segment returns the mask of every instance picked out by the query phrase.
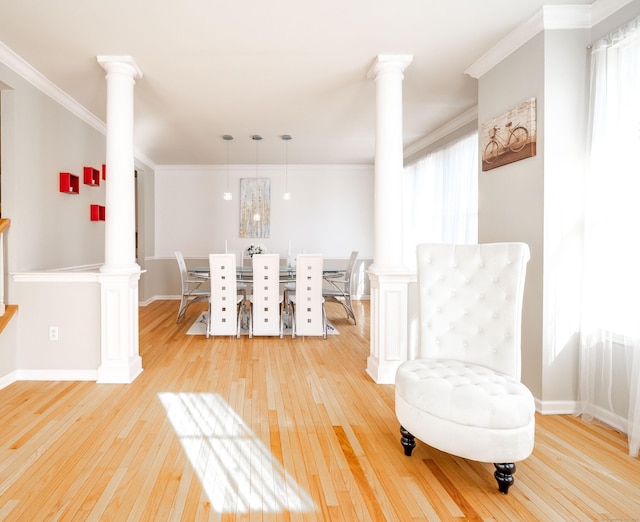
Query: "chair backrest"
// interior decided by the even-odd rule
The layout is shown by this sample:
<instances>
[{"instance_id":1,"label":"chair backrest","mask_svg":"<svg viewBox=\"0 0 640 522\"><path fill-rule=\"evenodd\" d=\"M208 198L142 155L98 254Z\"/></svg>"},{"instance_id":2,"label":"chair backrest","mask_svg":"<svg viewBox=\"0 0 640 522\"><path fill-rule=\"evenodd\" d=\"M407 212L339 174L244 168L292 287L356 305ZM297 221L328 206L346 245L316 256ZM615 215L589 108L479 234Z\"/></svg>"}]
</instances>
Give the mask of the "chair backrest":
<instances>
[{"instance_id":1,"label":"chair backrest","mask_svg":"<svg viewBox=\"0 0 640 522\"><path fill-rule=\"evenodd\" d=\"M419 319L420 331L419 358L444 358L464 361L485 366L518 379L521 373L521 320L526 266L530 256L528 245L521 243L492 243L491 244L469 245L422 244L417 246L417 269L419 296Z\"/></svg>"},{"instance_id":2,"label":"chair backrest","mask_svg":"<svg viewBox=\"0 0 640 522\"><path fill-rule=\"evenodd\" d=\"M181 251L175 251L175 257L176 257L180 272L182 288L182 292L188 292L188 284L187 282L188 278L188 274L186 264L183 255Z\"/></svg>"},{"instance_id":3,"label":"chair backrest","mask_svg":"<svg viewBox=\"0 0 640 522\"><path fill-rule=\"evenodd\" d=\"M253 275L252 308L253 335L277 336L280 332L280 316L281 310L279 278L279 267L280 261L279 254L255 254L252 258Z\"/></svg>"},{"instance_id":4,"label":"chair backrest","mask_svg":"<svg viewBox=\"0 0 640 522\"><path fill-rule=\"evenodd\" d=\"M322 293L323 283L323 256L319 254L298 254L296 264L296 286L295 293L296 305L295 309L296 335L303 336L307 335L311 336L324 335L324 310Z\"/></svg>"},{"instance_id":5,"label":"chair backrest","mask_svg":"<svg viewBox=\"0 0 640 522\"><path fill-rule=\"evenodd\" d=\"M211 288L210 301L210 324L209 333L213 335L237 335L237 294L236 271L236 258L233 253L227 254L210 254L209 259Z\"/></svg>"},{"instance_id":6,"label":"chair backrest","mask_svg":"<svg viewBox=\"0 0 640 522\"><path fill-rule=\"evenodd\" d=\"M356 264L359 253L358 251L352 251L349 260L346 270L345 277L345 289L344 289L346 293L351 294L351 286L353 278L355 272Z\"/></svg>"},{"instance_id":7,"label":"chair backrest","mask_svg":"<svg viewBox=\"0 0 640 522\"><path fill-rule=\"evenodd\" d=\"M226 251L226 253L234 255L236 260L236 267L240 267L243 266L244 254L242 250L234 250L230 249Z\"/></svg>"}]
</instances>

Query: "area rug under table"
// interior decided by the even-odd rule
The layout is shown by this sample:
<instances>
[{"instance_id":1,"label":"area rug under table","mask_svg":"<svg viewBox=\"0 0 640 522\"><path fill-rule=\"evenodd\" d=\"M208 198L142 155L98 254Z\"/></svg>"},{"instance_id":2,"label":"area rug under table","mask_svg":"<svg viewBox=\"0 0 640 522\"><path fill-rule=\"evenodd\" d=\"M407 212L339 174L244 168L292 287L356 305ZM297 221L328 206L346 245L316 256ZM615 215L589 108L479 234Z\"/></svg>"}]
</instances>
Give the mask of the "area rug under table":
<instances>
[{"instance_id":1,"label":"area rug under table","mask_svg":"<svg viewBox=\"0 0 640 522\"><path fill-rule=\"evenodd\" d=\"M208 312L204 311L200 315L192 325L187 332L187 335L205 335ZM242 314L240 319L241 323L241 335L248 335L248 314ZM327 320L327 335L339 335L338 330ZM284 335L291 335L291 327L286 325L290 323L285 316Z\"/></svg>"}]
</instances>

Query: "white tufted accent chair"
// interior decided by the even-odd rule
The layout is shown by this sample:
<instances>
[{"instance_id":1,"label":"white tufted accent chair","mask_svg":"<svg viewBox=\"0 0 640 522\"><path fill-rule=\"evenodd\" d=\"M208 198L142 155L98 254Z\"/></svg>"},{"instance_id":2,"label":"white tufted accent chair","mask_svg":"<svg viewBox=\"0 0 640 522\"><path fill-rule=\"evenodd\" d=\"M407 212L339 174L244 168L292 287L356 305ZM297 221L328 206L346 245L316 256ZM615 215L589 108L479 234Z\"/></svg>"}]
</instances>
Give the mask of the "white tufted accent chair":
<instances>
[{"instance_id":1,"label":"white tufted accent chair","mask_svg":"<svg viewBox=\"0 0 640 522\"><path fill-rule=\"evenodd\" d=\"M513 481L515 463L528 457L534 448L535 406L532 394L521 382L521 318L526 266L530 256L528 246L523 243L493 243L476 245L421 244L417 247L420 337L418 358L401 363L396 374L395 406L406 456L410 456L415 446L415 437L442 451L468 459L483 462L493 462L500 492L506 494Z\"/></svg>"}]
</instances>

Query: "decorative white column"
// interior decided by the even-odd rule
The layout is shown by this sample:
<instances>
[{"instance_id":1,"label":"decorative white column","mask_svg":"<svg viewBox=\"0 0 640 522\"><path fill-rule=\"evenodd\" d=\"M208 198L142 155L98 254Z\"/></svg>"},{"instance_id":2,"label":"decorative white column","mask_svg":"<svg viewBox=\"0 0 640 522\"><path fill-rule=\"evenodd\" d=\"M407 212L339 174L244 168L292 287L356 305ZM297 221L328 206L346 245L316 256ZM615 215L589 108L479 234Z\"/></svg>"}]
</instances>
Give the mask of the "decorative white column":
<instances>
[{"instance_id":1,"label":"decorative white column","mask_svg":"<svg viewBox=\"0 0 640 522\"><path fill-rule=\"evenodd\" d=\"M374 183L374 260L368 271L371 284L371 320L370 353L367 363L367 372L376 383L385 384L393 383L397 366L407 358L408 336L407 328L408 306L408 283L413 277L402 260L402 197L403 147L402 109L402 83L404 71L414 58L410 55L392 55L380 54L367 74L376 81L376 145Z\"/></svg>"},{"instance_id":2,"label":"decorative white column","mask_svg":"<svg viewBox=\"0 0 640 522\"><path fill-rule=\"evenodd\" d=\"M105 260L99 279L101 286L101 323L102 327L101 346L101 364L98 370L98 383L130 383L142 372L142 365L138 342L138 283L140 276L140 268L135 259L135 179L133 126L134 116L133 104L135 79L143 77L141 71L130 56L97 56L97 62L106 70L107 90L106 181Z\"/></svg>"}]
</instances>

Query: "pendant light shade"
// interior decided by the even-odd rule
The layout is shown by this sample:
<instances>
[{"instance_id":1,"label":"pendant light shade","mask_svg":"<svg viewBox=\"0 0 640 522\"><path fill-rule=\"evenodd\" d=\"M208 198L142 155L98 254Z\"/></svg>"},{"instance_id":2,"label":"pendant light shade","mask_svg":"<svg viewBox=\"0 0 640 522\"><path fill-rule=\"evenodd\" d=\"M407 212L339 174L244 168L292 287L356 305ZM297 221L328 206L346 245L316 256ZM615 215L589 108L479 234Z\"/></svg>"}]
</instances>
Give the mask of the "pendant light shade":
<instances>
[{"instance_id":1,"label":"pendant light shade","mask_svg":"<svg viewBox=\"0 0 640 522\"><path fill-rule=\"evenodd\" d=\"M229 142L233 140L233 135L223 135L223 140L226 140L227 156L226 190L223 195L224 200L228 201L232 200L232 194L229 187Z\"/></svg>"},{"instance_id":2,"label":"pendant light shade","mask_svg":"<svg viewBox=\"0 0 640 522\"><path fill-rule=\"evenodd\" d=\"M290 200L291 196L288 187L288 142L292 139L291 135L286 134L281 136L281 138L285 143L285 191L283 195L283 200Z\"/></svg>"},{"instance_id":3,"label":"pendant light shade","mask_svg":"<svg viewBox=\"0 0 640 522\"><path fill-rule=\"evenodd\" d=\"M259 149L258 145L262 138L260 135L253 135L252 138L255 141L256 145L256 171L255 175L256 181L258 178L258 174L259 158L258 149ZM261 220L261 216L259 210L256 209L255 213L253 215L253 220L257 222Z\"/></svg>"}]
</instances>

